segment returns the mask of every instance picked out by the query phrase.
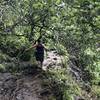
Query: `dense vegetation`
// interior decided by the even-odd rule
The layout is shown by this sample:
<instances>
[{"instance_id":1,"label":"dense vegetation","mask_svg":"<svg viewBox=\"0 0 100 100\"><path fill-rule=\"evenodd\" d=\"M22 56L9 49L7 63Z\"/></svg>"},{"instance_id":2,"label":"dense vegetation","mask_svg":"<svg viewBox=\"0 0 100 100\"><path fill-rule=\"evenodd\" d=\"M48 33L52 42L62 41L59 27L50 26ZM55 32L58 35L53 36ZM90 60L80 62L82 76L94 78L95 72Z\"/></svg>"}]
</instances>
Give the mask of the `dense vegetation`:
<instances>
[{"instance_id":1,"label":"dense vegetation","mask_svg":"<svg viewBox=\"0 0 100 100\"><path fill-rule=\"evenodd\" d=\"M68 60L73 60L73 61L78 68L82 70L83 77L82 78L85 83L90 85L93 90L95 95L97 95L99 99L100 97L100 61L99 62L100 55L99 50L100 52L100 43L99 45L100 39L99 41L100 35L100 22L99 24L100 18L100 1L98 0L1 0L0 3L0 70L5 69L3 63L3 62L20 61L28 61L32 59L34 59L33 54L34 49L27 52L24 52L26 48L28 48L40 37L42 37L43 42L50 50L55 49L58 53L62 55L66 55L67 53L68 59L66 59L66 64L64 64L64 68L61 69L63 70L51 71L51 75L52 74L56 76L49 75L54 79L56 79L61 80L60 84L59 81L57 84L61 85L64 95L63 96L64 100L71 100L71 96L75 93L79 94L81 90L80 90L79 86L75 84L74 80L71 77L67 72L64 71L68 68L66 68L68 65ZM69 80L71 84L70 86L66 85L66 80ZM78 88L78 90L77 88L74 92L74 87ZM17 60L12 60L13 58ZM78 93L76 93L76 90L78 91ZM69 89L71 90L66 90Z\"/></svg>"}]
</instances>

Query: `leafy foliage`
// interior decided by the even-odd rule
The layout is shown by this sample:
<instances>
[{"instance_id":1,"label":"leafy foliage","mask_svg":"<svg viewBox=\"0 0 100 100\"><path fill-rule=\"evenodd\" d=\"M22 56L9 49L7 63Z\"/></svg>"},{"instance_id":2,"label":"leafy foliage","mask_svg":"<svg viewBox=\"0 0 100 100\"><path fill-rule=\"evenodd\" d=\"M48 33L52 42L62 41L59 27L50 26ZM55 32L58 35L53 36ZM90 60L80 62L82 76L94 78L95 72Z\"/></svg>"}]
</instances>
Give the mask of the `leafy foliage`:
<instances>
[{"instance_id":1,"label":"leafy foliage","mask_svg":"<svg viewBox=\"0 0 100 100\"><path fill-rule=\"evenodd\" d=\"M40 37L42 37L43 42L51 49L57 49L59 53L65 55L67 51L68 52L70 56L75 56L76 60L77 63L78 61L77 67L78 67L82 70L86 77L87 76L91 76L85 80L87 83L96 84L96 85L100 83L100 60L99 62L100 55L99 50L100 52L100 39L99 41L100 35L100 22L99 24L100 16L100 5L99 0L1 0L0 3L0 53L0 62L9 60L10 57L18 57L22 60L30 60L33 53L34 52L28 51L30 52L25 52L23 51L27 48ZM1 64L1 68L3 68Z\"/></svg>"}]
</instances>

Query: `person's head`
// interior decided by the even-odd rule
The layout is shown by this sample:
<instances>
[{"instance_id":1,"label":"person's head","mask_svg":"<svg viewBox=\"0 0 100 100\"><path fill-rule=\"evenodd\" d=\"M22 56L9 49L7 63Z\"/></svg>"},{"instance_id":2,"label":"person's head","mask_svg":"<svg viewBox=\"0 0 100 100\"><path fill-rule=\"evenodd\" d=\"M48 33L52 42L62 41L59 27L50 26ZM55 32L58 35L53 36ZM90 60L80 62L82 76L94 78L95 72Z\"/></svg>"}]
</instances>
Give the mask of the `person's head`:
<instances>
[{"instance_id":1,"label":"person's head","mask_svg":"<svg viewBox=\"0 0 100 100\"><path fill-rule=\"evenodd\" d=\"M37 41L39 45L41 42L41 40L39 39Z\"/></svg>"}]
</instances>

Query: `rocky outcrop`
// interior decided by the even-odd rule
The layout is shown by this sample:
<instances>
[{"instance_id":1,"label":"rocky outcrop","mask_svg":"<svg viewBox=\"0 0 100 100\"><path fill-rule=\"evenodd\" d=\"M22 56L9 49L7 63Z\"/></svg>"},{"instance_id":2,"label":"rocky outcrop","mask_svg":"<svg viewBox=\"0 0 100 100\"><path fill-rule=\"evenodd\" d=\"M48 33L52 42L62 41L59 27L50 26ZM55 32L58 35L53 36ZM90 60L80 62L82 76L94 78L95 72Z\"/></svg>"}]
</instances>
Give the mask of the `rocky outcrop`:
<instances>
[{"instance_id":1,"label":"rocky outcrop","mask_svg":"<svg viewBox=\"0 0 100 100\"><path fill-rule=\"evenodd\" d=\"M46 90L48 89L43 89L46 87L42 87L43 80L42 76L43 74L41 70L39 69L37 69L32 72L32 70L30 69L31 71L28 73L24 72L26 73L16 73L16 75L14 75L10 73L0 73L0 100L48 100L49 96L51 96L52 92L51 94L50 89Z\"/></svg>"}]
</instances>

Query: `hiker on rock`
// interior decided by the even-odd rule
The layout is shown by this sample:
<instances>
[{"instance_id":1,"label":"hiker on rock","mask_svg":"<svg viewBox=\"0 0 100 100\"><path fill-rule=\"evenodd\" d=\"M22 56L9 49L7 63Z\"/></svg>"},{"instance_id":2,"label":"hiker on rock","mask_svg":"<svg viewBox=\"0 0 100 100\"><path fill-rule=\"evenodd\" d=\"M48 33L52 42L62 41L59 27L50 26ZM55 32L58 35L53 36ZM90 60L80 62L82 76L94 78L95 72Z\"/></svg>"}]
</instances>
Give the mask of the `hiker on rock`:
<instances>
[{"instance_id":1,"label":"hiker on rock","mask_svg":"<svg viewBox=\"0 0 100 100\"><path fill-rule=\"evenodd\" d=\"M41 67L42 69L44 58L44 50L46 50L47 52L47 50L43 44L42 44L40 39L38 39L36 44L31 47L31 48L35 48L36 49L35 54L36 61L38 62L39 67ZM29 49L30 49L30 48L29 47ZM28 50L28 49L27 48L27 50Z\"/></svg>"}]
</instances>

